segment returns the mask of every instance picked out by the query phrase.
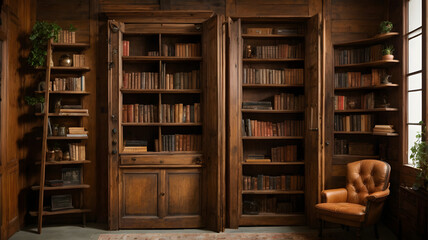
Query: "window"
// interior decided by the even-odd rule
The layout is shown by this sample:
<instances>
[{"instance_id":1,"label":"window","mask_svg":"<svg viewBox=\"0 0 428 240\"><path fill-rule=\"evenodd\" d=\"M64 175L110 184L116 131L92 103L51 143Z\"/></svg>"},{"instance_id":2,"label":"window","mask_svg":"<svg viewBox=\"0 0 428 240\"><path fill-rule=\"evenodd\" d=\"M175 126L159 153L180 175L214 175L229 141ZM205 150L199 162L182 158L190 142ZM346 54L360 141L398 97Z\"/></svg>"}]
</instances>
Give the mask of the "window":
<instances>
[{"instance_id":1,"label":"window","mask_svg":"<svg viewBox=\"0 0 428 240\"><path fill-rule=\"evenodd\" d=\"M423 63L423 58L425 58L425 52L422 48L422 43L425 37L423 34L424 28L422 18L425 5L422 0L405 0L406 4L406 11L407 11L405 23L406 57L406 64L405 81L407 101L407 112L406 110L407 118L406 126L407 138L407 164L414 165L410 157L411 152L410 149L415 141L417 132L422 130L419 122L422 121L427 122L423 115L423 109L425 108L423 98L425 90L425 86L423 76L423 71L425 71Z\"/></svg>"}]
</instances>

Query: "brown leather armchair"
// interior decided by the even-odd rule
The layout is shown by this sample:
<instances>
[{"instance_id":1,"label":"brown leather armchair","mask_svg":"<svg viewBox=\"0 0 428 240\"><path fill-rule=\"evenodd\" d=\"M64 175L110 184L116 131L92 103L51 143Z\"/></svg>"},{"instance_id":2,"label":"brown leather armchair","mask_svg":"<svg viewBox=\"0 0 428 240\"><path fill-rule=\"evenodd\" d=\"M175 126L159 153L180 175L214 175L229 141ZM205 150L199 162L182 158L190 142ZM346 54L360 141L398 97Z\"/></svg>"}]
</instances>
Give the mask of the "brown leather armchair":
<instances>
[{"instance_id":1,"label":"brown leather armchair","mask_svg":"<svg viewBox=\"0 0 428 240\"><path fill-rule=\"evenodd\" d=\"M324 190L321 194L321 201L323 202L316 205L317 214L320 221L319 235L321 238L325 220L326 221L358 228L357 235L360 239L362 227L369 225L374 225L376 238L378 238L377 223L381 215L384 202L390 192L389 187L390 165L385 162L377 160L362 160L347 164L347 181L346 188Z\"/></svg>"}]
</instances>

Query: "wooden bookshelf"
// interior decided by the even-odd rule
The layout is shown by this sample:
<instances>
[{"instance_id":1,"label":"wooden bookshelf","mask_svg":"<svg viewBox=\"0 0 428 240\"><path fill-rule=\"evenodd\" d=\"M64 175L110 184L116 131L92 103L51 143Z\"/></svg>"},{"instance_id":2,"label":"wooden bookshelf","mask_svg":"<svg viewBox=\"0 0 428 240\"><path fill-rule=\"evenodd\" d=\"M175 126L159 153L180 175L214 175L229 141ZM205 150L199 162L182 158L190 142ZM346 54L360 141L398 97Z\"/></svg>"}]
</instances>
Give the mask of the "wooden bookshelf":
<instances>
[{"instance_id":1,"label":"wooden bookshelf","mask_svg":"<svg viewBox=\"0 0 428 240\"><path fill-rule=\"evenodd\" d=\"M376 108L372 109L357 109L339 110L335 110L335 113L358 113L375 112L397 112L398 110L398 108Z\"/></svg>"},{"instance_id":2,"label":"wooden bookshelf","mask_svg":"<svg viewBox=\"0 0 428 240\"><path fill-rule=\"evenodd\" d=\"M200 94L202 90L198 89L121 89L121 92L125 94L132 94L151 93L155 94L159 93L168 94L168 93L173 94Z\"/></svg>"},{"instance_id":3,"label":"wooden bookshelf","mask_svg":"<svg viewBox=\"0 0 428 240\"><path fill-rule=\"evenodd\" d=\"M302 165L306 164L302 161L298 161L294 162L244 162L240 164L245 165L271 165L275 166L286 165Z\"/></svg>"},{"instance_id":4,"label":"wooden bookshelf","mask_svg":"<svg viewBox=\"0 0 428 240\"><path fill-rule=\"evenodd\" d=\"M356 87L340 88L336 88L333 90L338 91L352 91L367 90L384 89L391 88L395 88L399 86L398 84L384 84L382 85L368 86L360 87Z\"/></svg>"},{"instance_id":5,"label":"wooden bookshelf","mask_svg":"<svg viewBox=\"0 0 428 240\"><path fill-rule=\"evenodd\" d=\"M304 191L294 190L295 191L291 190L286 191L278 190L244 190L243 189L242 194L275 194L273 195L282 194L304 194Z\"/></svg>"},{"instance_id":6,"label":"wooden bookshelf","mask_svg":"<svg viewBox=\"0 0 428 240\"><path fill-rule=\"evenodd\" d=\"M399 33L397 32L388 32L390 33L379 34L369 38L364 39L360 39L352 41L343 42L334 44L334 47L341 47L352 46L350 47L357 46L364 46L379 43L385 42L383 41L390 39L399 35Z\"/></svg>"},{"instance_id":7,"label":"wooden bookshelf","mask_svg":"<svg viewBox=\"0 0 428 240\"><path fill-rule=\"evenodd\" d=\"M304 111L302 110L268 110L250 109L242 109L242 112L245 113L249 113L272 114L295 114L304 113Z\"/></svg>"},{"instance_id":8,"label":"wooden bookshelf","mask_svg":"<svg viewBox=\"0 0 428 240\"><path fill-rule=\"evenodd\" d=\"M305 138L302 136L273 136L267 137L259 136L261 137L249 136L244 136L243 135L242 140L300 140Z\"/></svg>"},{"instance_id":9,"label":"wooden bookshelf","mask_svg":"<svg viewBox=\"0 0 428 240\"><path fill-rule=\"evenodd\" d=\"M351 64L337 65L336 64L335 68L354 68L373 67L390 67L399 63L399 60L376 60L378 61L367 62Z\"/></svg>"},{"instance_id":10,"label":"wooden bookshelf","mask_svg":"<svg viewBox=\"0 0 428 240\"><path fill-rule=\"evenodd\" d=\"M176 62L174 61L180 62L197 61L201 61L204 59L201 57L185 57L165 56L154 56L156 57L148 56L123 56L122 58L123 62L147 62L145 61L152 62L164 61L167 62Z\"/></svg>"},{"instance_id":11,"label":"wooden bookshelf","mask_svg":"<svg viewBox=\"0 0 428 240\"><path fill-rule=\"evenodd\" d=\"M242 38L262 38L304 38L304 35L302 34L283 34L285 35L279 34L242 34Z\"/></svg>"},{"instance_id":12,"label":"wooden bookshelf","mask_svg":"<svg viewBox=\"0 0 428 240\"><path fill-rule=\"evenodd\" d=\"M245 88L302 88L305 86L301 85L297 85L281 84L243 84L242 87Z\"/></svg>"},{"instance_id":13,"label":"wooden bookshelf","mask_svg":"<svg viewBox=\"0 0 428 240\"><path fill-rule=\"evenodd\" d=\"M293 58L295 59L281 58L270 59L266 58L264 59L262 58L245 58L244 57L243 62L302 62L305 60L302 58Z\"/></svg>"},{"instance_id":14,"label":"wooden bookshelf","mask_svg":"<svg viewBox=\"0 0 428 240\"><path fill-rule=\"evenodd\" d=\"M78 213L83 215L83 221L85 225L86 213L91 212L83 208L85 200L83 190L91 187L87 184L84 184L84 175L83 166L92 162L86 159L85 160L86 152L85 140L89 137L73 137L59 136L53 130L56 125L66 127L84 127L83 117L89 117L89 113L55 113L54 105L59 102L61 106L68 105L77 105L81 107L84 105L85 97L91 93L84 90L86 84L83 80L86 72L90 71L90 67L74 67L52 66L48 64L65 52L75 54L84 55L84 51L90 47L88 43L54 43L50 40L47 47L47 53L46 66L38 68L46 71L45 78L45 88L53 90L35 91L36 94L44 95L45 101L45 105L44 112L35 115L43 117L43 135L39 138L42 142L41 156L41 160L35 163L40 169L40 179L38 184L30 188L35 191L39 191L38 210L30 212L30 216L38 216L38 232L41 233L43 216L66 214L74 214ZM73 195L73 199L80 199L78 203L72 203L77 209L71 209L51 212L45 211L44 200L46 191L60 192L62 194L69 192ZM80 172L80 182L83 184L73 185L68 185L53 187L45 186L45 182L50 179L58 179L58 166L62 171L65 168L75 169ZM54 149L64 152L69 152L72 160L62 161L47 161L47 152ZM57 85L57 76L63 78L64 85ZM73 84L67 84L68 78L73 78ZM46 166L55 166L56 171L52 171L52 168L46 169ZM79 86L79 91L73 90ZM76 84L78 78L80 85ZM80 77L75 77L79 73Z\"/></svg>"}]
</instances>

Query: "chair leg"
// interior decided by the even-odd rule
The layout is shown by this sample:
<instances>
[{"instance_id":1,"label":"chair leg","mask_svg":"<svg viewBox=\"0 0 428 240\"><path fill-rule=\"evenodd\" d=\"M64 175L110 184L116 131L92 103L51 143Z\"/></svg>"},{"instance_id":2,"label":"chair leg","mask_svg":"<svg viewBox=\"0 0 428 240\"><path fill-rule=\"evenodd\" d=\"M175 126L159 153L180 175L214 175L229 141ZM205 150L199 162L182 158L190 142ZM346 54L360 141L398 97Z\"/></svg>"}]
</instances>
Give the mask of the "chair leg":
<instances>
[{"instance_id":1,"label":"chair leg","mask_svg":"<svg viewBox=\"0 0 428 240\"><path fill-rule=\"evenodd\" d=\"M375 223L374 228L375 238L378 239L379 239L379 235L377 223L376 225Z\"/></svg>"},{"instance_id":2,"label":"chair leg","mask_svg":"<svg viewBox=\"0 0 428 240\"><path fill-rule=\"evenodd\" d=\"M322 233L323 229L324 221L320 219L319 224L319 232L318 237L322 238L320 237L322 237Z\"/></svg>"}]
</instances>

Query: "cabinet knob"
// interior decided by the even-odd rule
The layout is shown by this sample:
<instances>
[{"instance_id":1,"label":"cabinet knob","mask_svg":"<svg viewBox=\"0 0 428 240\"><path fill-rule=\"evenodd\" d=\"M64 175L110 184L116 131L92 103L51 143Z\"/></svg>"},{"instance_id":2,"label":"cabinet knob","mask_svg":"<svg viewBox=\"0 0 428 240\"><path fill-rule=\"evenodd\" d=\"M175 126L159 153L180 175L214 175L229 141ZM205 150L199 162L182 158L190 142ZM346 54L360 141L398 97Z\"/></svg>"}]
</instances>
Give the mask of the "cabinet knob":
<instances>
[{"instance_id":1,"label":"cabinet knob","mask_svg":"<svg viewBox=\"0 0 428 240\"><path fill-rule=\"evenodd\" d=\"M160 160L160 164L163 164L165 162L162 160Z\"/></svg>"},{"instance_id":2,"label":"cabinet knob","mask_svg":"<svg viewBox=\"0 0 428 240\"><path fill-rule=\"evenodd\" d=\"M112 154L117 154L117 150L112 150Z\"/></svg>"},{"instance_id":3,"label":"cabinet knob","mask_svg":"<svg viewBox=\"0 0 428 240\"><path fill-rule=\"evenodd\" d=\"M113 121L117 121L117 117L114 113L113 115L112 113L111 118Z\"/></svg>"},{"instance_id":4,"label":"cabinet knob","mask_svg":"<svg viewBox=\"0 0 428 240\"><path fill-rule=\"evenodd\" d=\"M117 144L117 140L113 140L112 143L112 145L116 145Z\"/></svg>"},{"instance_id":5,"label":"cabinet knob","mask_svg":"<svg viewBox=\"0 0 428 240\"><path fill-rule=\"evenodd\" d=\"M113 128L112 131L113 134L116 134L118 132L116 128Z\"/></svg>"},{"instance_id":6,"label":"cabinet knob","mask_svg":"<svg viewBox=\"0 0 428 240\"><path fill-rule=\"evenodd\" d=\"M165 197L165 193L162 192L162 193L159 194L163 197L164 195Z\"/></svg>"},{"instance_id":7,"label":"cabinet knob","mask_svg":"<svg viewBox=\"0 0 428 240\"><path fill-rule=\"evenodd\" d=\"M133 161L135 161L138 160L134 157L130 159Z\"/></svg>"}]
</instances>

